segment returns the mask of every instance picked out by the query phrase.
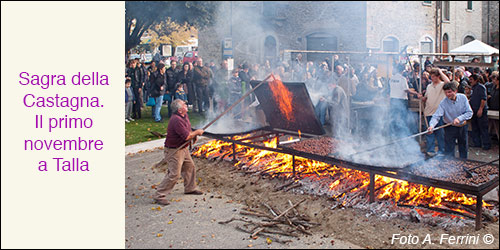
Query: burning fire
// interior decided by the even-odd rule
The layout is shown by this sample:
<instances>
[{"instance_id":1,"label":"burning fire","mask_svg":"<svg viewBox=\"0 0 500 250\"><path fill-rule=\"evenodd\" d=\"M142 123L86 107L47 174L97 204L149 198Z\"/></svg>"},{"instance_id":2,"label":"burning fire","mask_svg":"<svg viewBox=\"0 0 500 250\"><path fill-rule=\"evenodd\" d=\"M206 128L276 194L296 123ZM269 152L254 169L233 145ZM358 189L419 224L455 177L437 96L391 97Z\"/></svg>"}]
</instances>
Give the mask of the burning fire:
<instances>
[{"instance_id":1,"label":"burning fire","mask_svg":"<svg viewBox=\"0 0 500 250\"><path fill-rule=\"evenodd\" d=\"M409 183L405 181L382 176L376 175L375 180L375 193L378 200L390 200L397 204L417 206L422 204L429 207L439 208L444 207L442 203L457 203L466 206L472 206L476 204L476 199L473 197L469 197L464 194L438 188ZM348 194L355 194L355 197L368 197L369 175L364 172L342 168L332 165L299 157L295 157L295 169L297 176L327 183L328 193L333 194L332 198L339 199ZM249 169L258 170L262 173L265 172L273 177L282 176L289 178L293 176L292 155L257 149L235 144L236 155L237 163L235 163L235 167L245 166ZM200 157L204 157L212 159L221 157L228 160L233 159L233 144L229 142L214 140L199 147L192 155ZM277 137L263 142L266 147L276 148L277 144ZM251 136L249 135L239 137L234 137L233 140L241 140L245 142L244 138ZM460 208L450 209L467 214L468 212ZM483 207L492 206L483 202ZM434 216L439 215L437 212ZM344 203L348 202L344 199Z\"/></svg>"},{"instance_id":2,"label":"burning fire","mask_svg":"<svg viewBox=\"0 0 500 250\"><path fill-rule=\"evenodd\" d=\"M295 118L292 113L293 109L292 105L293 95L288 89L281 81L281 80L274 78L274 80L268 84L270 88L274 99L279 105L280 110L284 116L285 116L288 121L294 121Z\"/></svg>"}]
</instances>

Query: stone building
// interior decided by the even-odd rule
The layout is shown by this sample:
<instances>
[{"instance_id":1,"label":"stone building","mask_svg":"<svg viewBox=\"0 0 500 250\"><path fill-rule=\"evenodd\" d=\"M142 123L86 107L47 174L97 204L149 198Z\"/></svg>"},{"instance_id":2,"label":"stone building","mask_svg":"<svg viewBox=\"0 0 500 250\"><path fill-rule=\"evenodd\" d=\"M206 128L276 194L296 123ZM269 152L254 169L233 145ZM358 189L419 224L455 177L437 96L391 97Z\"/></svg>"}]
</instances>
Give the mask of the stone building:
<instances>
[{"instance_id":1,"label":"stone building","mask_svg":"<svg viewBox=\"0 0 500 250\"><path fill-rule=\"evenodd\" d=\"M404 47L413 52L446 52L474 39L482 39L483 5L481 1L353 1L328 1L324 2L298 1L288 2L248 1L244 2L230 1L223 2L218 13L219 18L215 26L199 31L199 52L201 56L210 60L220 61L223 55L235 57L235 62L262 63L267 59L274 61L294 55L283 55L283 50L351 51L365 52L372 51L400 52ZM307 60L320 60L329 54L306 54ZM498 21L498 11L496 17Z\"/></svg>"},{"instance_id":2,"label":"stone building","mask_svg":"<svg viewBox=\"0 0 500 250\"><path fill-rule=\"evenodd\" d=\"M494 47L499 48L499 9L499 1L483 1L483 28L482 41Z\"/></svg>"}]
</instances>

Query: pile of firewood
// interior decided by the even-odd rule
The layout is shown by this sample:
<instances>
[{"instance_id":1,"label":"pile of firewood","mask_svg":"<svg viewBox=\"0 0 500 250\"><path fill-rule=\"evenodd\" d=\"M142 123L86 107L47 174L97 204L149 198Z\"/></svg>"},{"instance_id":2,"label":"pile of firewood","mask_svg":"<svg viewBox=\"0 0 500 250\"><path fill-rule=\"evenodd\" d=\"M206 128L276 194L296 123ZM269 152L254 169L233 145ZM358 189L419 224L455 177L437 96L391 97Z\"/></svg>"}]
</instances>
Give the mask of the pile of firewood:
<instances>
[{"instance_id":1,"label":"pile of firewood","mask_svg":"<svg viewBox=\"0 0 500 250\"><path fill-rule=\"evenodd\" d=\"M294 237L299 237L301 234L312 235L308 230L313 227L319 225L319 224L311 222L307 216L298 212L297 207L307 199L305 199L295 204L288 200L290 206L285 210L281 212L276 208L265 203L261 203L265 209L264 211L246 207L241 210L239 214L244 215L240 218L234 218L234 217L227 221L219 222L219 224L227 224L234 221L241 221L245 223L241 226L236 226L237 230L250 234L250 238L256 239L259 236L266 237L278 243L286 243L291 241L289 240L282 240L275 237L272 235L280 235ZM253 217L257 219L251 219L248 217Z\"/></svg>"}]
</instances>

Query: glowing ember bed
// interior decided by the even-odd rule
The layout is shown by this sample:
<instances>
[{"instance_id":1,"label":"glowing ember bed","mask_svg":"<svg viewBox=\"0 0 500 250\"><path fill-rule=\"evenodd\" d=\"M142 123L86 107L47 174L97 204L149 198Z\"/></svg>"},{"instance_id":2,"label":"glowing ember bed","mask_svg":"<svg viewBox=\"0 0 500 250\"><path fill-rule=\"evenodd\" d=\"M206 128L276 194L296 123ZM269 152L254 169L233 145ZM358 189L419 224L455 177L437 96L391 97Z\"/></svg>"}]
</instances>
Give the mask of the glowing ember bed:
<instances>
[{"instance_id":1,"label":"glowing ember bed","mask_svg":"<svg viewBox=\"0 0 500 250\"><path fill-rule=\"evenodd\" d=\"M402 181L410 183L423 185L433 189L438 188L434 197L422 197L437 206L443 200L461 200L462 204L472 205L475 216L476 231L481 228L481 220L483 216L483 196L499 185L498 165L485 166L483 171L478 170L479 177L468 179L464 177L465 173L459 172L463 165L469 168L481 163L469 160L465 161L454 158L448 159L436 157L423 161L419 161L402 167L378 166L357 163L336 157L314 144L323 143L331 149L333 145L339 142L334 139L319 139L325 132L314 114L313 106L304 83L284 83L293 94L292 109L295 116L292 120L280 113L280 104L269 94L272 90L268 87L255 90L256 94L270 126L260 128L240 133L226 134L220 134L205 132L204 136L219 140L200 146L193 155L202 157L232 160L235 164L260 165L266 166L266 173L271 173L289 178L297 178L309 174L320 176L329 175L333 182L330 187L334 186L348 178L356 179L358 184L348 188L355 190L364 189L370 203L375 201L375 192L379 192L379 198L394 191L388 188L391 184ZM414 200L409 200L409 194L403 194L394 202L408 204L413 204ZM451 168L456 172L452 178L441 173L449 172ZM435 170L440 169L444 171L422 171L422 168L430 168ZM283 141L287 136L292 136L299 139ZM476 196L475 200L465 195ZM247 161L242 164L241 159ZM380 194L381 190L385 193Z\"/></svg>"},{"instance_id":2,"label":"glowing ember bed","mask_svg":"<svg viewBox=\"0 0 500 250\"><path fill-rule=\"evenodd\" d=\"M369 177L368 185L369 201L374 203L375 199L375 176L377 175L406 181L410 183L418 184L457 192L476 197L475 215L476 221L476 230L481 229L481 224L483 201L483 195L484 195L499 185L498 166L494 165L483 167L489 170L482 172L478 172L480 177L476 180L485 180L476 184L472 182L465 184L468 180L464 178L457 178L449 180L440 175L432 176L432 174L422 175L418 175L418 168L430 163L437 167L441 164L446 165L446 168L450 168L449 164L453 164L459 162L472 167L481 163L476 161L468 160L466 161L454 158L450 159L439 159L439 157L432 158L426 161L421 161L403 168L393 168L366 165L347 161L332 157L328 155L323 155L306 152L293 149L290 144L279 145L279 141L276 147L269 147L260 143L265 139L273 137L276 139L285 135L297 136L298 133L281 129L273 129L269 127L265 127L260 130L256 130L252 133L226 135L216 134L207 132L203 135L226 143L225 146L217 150L218 156L238 162L237 155L244 148L249 148L289 155L290 166L281 170L285 174L290 177L295 178L301 175L302 163L303 158L330 164L332 168L341 168L361 171L367 173ZM204 156L206 152L201 152L197 155ZM462 165L458 165L454 169L461 169ZM302 138L309 135L301 134ZM486 172L486 177L480 174Z\"/></svg>"}]
</instances>

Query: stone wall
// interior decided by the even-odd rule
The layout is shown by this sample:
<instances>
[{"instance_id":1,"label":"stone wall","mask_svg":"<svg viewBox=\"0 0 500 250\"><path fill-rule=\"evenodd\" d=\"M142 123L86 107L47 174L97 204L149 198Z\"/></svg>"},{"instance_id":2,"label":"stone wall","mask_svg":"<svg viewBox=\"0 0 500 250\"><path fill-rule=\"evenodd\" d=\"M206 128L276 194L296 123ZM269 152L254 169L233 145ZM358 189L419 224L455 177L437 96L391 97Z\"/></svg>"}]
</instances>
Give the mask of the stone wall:
<instances>
[{"instance_id":1,"label":"stone wall","mask_svg":"<svg viewBox=\"0 0 500 250\"><path fill-rule=\"evenodd\" d=\"M400 49L407 45L412 48L420 50L420 41L426 38L432 40L435 44L435 1L432 1L431 5L424 4L423 1L392 1L390 2L385 1L381 2L368 2L367 7L367 47L373 50L383 50L383 40L389 37L395 37L399 42Z\"/></svg>"},{"instance_id":2,"label":"stone wall","mask_svg":"<svg viewBox=\"0 0 500 250\"><path fill-rule=\"evenodd\" d=\"M467 36L471 36L478 40L482 40L482 6L481 1L473 1L472 10L467 10L467 1L450 1L450 23L443 23L443 34L447 33L449 37L449 50L459 47L464 44L464 38Z\"/></svg>"},{"instance_id":3,"label":"stone wall","mask_svg":"<svg viewBox=\"0 0 500 250\"><path fill-rule=\"evenodd\" d=\"M483 10L482 17L483 15L482 42L488 43L492 46L499 48L499 1L483 1L482 8L483 6ZM489 40L488 39L488 30L490 35ZM488 23L489 25L489 31L488 28ZM489 13L488 11L489 8Z\"/></svg>"}]
</instances>

